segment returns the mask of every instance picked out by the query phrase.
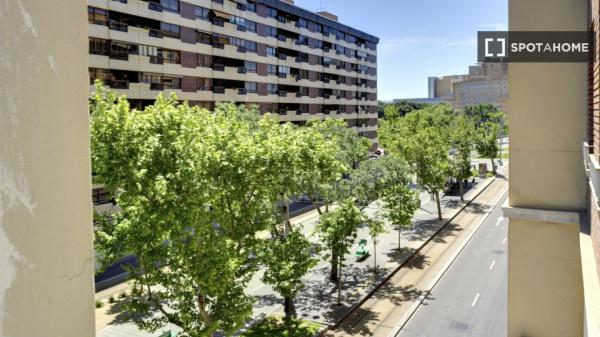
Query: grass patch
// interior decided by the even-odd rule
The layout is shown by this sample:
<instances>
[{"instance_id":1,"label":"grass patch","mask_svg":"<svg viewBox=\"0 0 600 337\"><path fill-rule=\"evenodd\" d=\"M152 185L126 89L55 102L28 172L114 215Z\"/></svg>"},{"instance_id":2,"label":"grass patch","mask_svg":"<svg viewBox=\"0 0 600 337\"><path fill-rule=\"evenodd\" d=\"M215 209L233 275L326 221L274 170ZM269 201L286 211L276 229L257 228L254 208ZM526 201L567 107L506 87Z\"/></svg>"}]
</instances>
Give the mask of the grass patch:
<instances>
[{"instance_id":1,"label":"grass patch","mask_svg":"<svg viewBox=\"0 0 600 337\"><path fill-rule=\"evenodd\" d=\"M283 321L283 317L278 317L270 316L257 323L240 336L243 337L268 337L281 336L290 337ZM292 337L311 337L317 333L322 326L318 323L297 319L293 321L293 333Z\"/></svg>"}]
</instances>

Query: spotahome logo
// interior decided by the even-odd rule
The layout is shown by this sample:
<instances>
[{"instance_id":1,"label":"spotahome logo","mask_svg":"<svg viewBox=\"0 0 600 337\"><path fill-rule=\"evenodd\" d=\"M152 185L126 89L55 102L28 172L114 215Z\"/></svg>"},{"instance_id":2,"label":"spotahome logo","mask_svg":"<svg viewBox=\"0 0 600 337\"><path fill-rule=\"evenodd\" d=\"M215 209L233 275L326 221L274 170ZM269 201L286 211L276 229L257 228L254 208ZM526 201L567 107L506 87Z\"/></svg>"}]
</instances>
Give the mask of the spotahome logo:
<instances>
[{"instance_id":1,"label":"spotahome logo","mask_svg":"<svg viewBox=\"0 0 600 337\"><path fill-rule=\"evenodd\" d=\"M592 47L591 40L591 35L588 31L566 32L498 31L480 31L478 34L478 62L586 62L590 61Z\"/></svg>"}]
</instances>

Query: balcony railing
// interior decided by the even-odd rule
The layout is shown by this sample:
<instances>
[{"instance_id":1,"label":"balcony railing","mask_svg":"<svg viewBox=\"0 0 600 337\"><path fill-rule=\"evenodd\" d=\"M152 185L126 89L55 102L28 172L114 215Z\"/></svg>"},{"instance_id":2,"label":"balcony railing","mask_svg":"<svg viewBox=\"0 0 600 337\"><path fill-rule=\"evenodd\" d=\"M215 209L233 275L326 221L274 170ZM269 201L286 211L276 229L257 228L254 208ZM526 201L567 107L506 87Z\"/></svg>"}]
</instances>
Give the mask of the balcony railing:
<instances>
[{"instance_id":1,"label":"balcony railing","mask_svg":"<svg viewBox=\"0 0 600 337\"><path fill-rule=\"evenodd\" d=\"M594 197L596 204L596 206L600 208L600 164L597 159L595 154L591 153L590 148L588 144L584 142L582 150L583 152L584 166L589 178L590 182L590 192Z\"/></svg>"},{"instance_id":2,"label":"balcony railing","mask_svg":"<svg viewBox=\"0 0 600 337\"><path fill-rule=\"evenodd\" d=\"M125 80L111 80L109 83L110 88L117 89L128 89L129 87L129 81Z\"/></svg>"},{"instance_id":3,"label":"balcony railing","mask_svg":"<svg viewBox=\"0 0 600 337\"><path fill-rule=\"evenodd\" d=\"M128 25L125 23L112 20L109 23L109 27L111 30L115 30L125 32L129 31L128 30Z\"/></svg>"}]
</instances>

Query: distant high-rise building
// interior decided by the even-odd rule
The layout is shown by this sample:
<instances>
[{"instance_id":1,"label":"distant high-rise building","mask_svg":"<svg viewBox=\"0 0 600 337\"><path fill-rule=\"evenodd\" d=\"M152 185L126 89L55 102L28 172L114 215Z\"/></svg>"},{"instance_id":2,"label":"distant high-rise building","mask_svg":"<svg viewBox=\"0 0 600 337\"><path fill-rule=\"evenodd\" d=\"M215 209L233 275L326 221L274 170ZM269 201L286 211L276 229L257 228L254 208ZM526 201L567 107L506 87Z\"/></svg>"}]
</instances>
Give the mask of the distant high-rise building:
<instances>
[{"instance_id":1,"label":"distant high-rise building","mask_svg":"<svg viewBox=\"0 0 600 337\"><path fill-rule=\"evenodd\" d=\"M436 86L438 78L436 77L428 77L428 98L435 98L436 96Z\"/></svg>"},{"instance_id":2,"label":"distant high-rise building","mask_svg":"<svg viewBox=\"0 0 600 337\"><path fill-rule=\"evenodd\" d=\"M508 63L480 63L475 65L469 66L468 74L458 75L451 75L440 77L428 77L428 98L433 98L440 99L451 104L456 108L461 109L468 105L480 104L487 103L495 105L504 112L508 112Z\"/></svg>"}]
</instances>

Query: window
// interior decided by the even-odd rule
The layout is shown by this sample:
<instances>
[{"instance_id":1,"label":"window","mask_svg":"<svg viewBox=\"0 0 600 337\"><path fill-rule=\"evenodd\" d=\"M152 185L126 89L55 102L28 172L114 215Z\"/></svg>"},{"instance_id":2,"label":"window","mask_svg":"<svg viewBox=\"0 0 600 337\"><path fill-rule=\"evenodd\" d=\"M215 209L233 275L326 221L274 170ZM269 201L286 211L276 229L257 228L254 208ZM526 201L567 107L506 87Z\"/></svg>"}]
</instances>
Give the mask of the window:
<instances>
[{"instance_id":1,"label":"window","mask_svg":"<svg viewBox=\"0 0 600 337\"><path fill-rule=\"evenodd\" d=\"M203 32L196 32L196 41L199 43L211 45L211 34Z\"/></svg>"},{"instance_id":2,"label":"window","mask_svg":"<svg viewBox=\"0 0 600 337\"><path fill-rule=\"evenodd\" d=\"M212 56L210 55L201 54L197 54L197 65L201 67L205 67L209 68L212 67Z\"/></svg>"},{"instance_id":3,"label":"window","mask_svg":"<svg viewBox=\"0 0 600 337\"><path fill-rule=\"evenodd\" d=\"M267 73L270 75L277 75L277 65L267 64Z\"/></svg>"},{"instance_id":4,"label":"window","mask_svg":"<svg viewBox=\"0 0 600 337\"><path fill-rule=\"evenodd\" d=\"M315 27L315 31L318 33L323 33L323 26L320 24L316 24Z\"/></svg>"},{"instance_id":5,"label":"window","mask_svg":"<svg viewBox=\"0 0 600 337\"><path fill-rule=\"evenodd\" d=\"M244 40L243 40L239 38L234 37L230 37L229 40L229 44L234 46L241 47L245 47L244 44Z\"/></svg>"},{"instance_id":6,"label":"window","mask_svg":"<svg viewBox=\"0 0 600 337\"><path fill-rule=\"evenodd\" d=\"M345 53L345 48L343 46L339 45L335 45L335 48L336 52L343 54Z\"/></svg>"},{"instance_id":7,"label":"window","mask_svg":"<svg viewBox=\"0 0 600 337\"><path fill-rule=\"evenodd\" d=\"M307 36L299 35L298 40L301 45L308 45L308 38Z\"/></svg>"},{"instance_id":8,"label":"window","mask_svg":"<svg viewBox=\"0 0 600 337\"><path fill-rule=\"evenodd\" d=\"M330 65L332 63L332 59L328 57L323 57L322 64L325 65Z\"/></svg>"},{"instance_id":9,"label":"window","mask_svg":"<svg viewBox=\"0 0 600 337\"><path fill-rule=\"evenodd\" d=\"M111 41L110 46L110 58L122 60L126 60L128 59L129 51L129 44L125 43L126 42Z\"/></svg>"},{"instance_id":10,"label":"window","mask_svg":"<svg viewBox=\"0 0 600 337\"><path fill-rule=\"evenodd\" d=\"M245 23L246 30L252 32L256 32L256 23L252 21L248 20L246 20Z\"/></svg>"},{"instance_id":11,"label":"window","mask_svg":"<svg viewBox=\"0 0 600 337\"><path fill-rule=\"evenodd\" d=\"M252 52L256 53L257 49L257 43L252 41L246 40L244 42L244 46L248 52Z\"/></svg>"},{"instance_id":12,"label":"window","mask_svg":"<svg viewBox=\"0 0 600 337\"><path fill-rule=\"evenodd\" d=\"M197 78L197 89L203 91L208 91L212 90L211 87L211 79L207 78Z\"/></svg>"},{"instance_id":13,"label":"window","mask_svg":"<svg viewBox=\"0 0 600 337\"><path fill-rule=\"evenodd\" d=\"M162 83L162 75L158 74L148 73L142 73L141 78L141 82L144 83L151 83L149 84L156 83Z\"/></svg>"},{"instance_id":14,"label":"window","mask_svg":"<svg viewBox=\"0 0 600 337\"><path fill-rule=\"evenodd\" d=\"M195 17L199 19L208 21L209 20L209 16L210 10L206 8L197 6L196 8L195 6Z\"/></svg>"},{"instance_id":15,"label":"window","mask_svg":"<svg viewBox=\"0 0 600 337\"><path fill-rule=\"evenodd\" d=\"M278 88L277 84L269 83L267 85L267 92L270 94L277 94Z\"/></svg>"},{"instance_id":16,"label":"window","mask_svg":"<svg viewBox=\"0 0 600 337\"><path fill-rule=\"evenodd\" d=\"M90 68L89 67L89 72L90 84L93 84L95 80L99 80L104 83L106 83L110 78L110 72L108 69Z\"/></svg>"},{"instance_id":17,"label":"window","mask_svg":"<svg viewBox=\"0 0 600 337\"><path fill-rule=\"evenodd\" d=\"M276 37L277 37L277 27L267 26L266 31L267 36Z\"/></svg>"},{"instance_id":18,"label":"window","mask_svg":"<svg viewBox=\"0 0 600 337\"><path fill-rule=\"evenodd\" d=\"M246 5L246 10L252 12L256 12L256 3L248 1Z\"/></svg>"},{"instance_id":19,"label":"window","mask_svg":"<svg viewBox=\"0 0 600 337\"><path fill-rule=\"evenodd\" d=\"M160 27L161 25L161 31L163 35L163 36L168 37L179 38L180 36L180 27L177 25L161 22Z\"/></svg>"},{"instance_id":20,"label":"window","mask_svg":"<svg viewBox=\"0 0 600 337\"><path fill-rule=\"evenodd\" d=\"M267 17L273 18L277 18L278 14L277 10L273 8L269 7L267 7L267 13L266 11Z\"/></svg>"},{"instance_id":21,"label":"window","mask_svg":"<svg viewBox=\"0 0 600 337\"><path fill-rule=\"evenodd\" d=\"M303 28L308 28L308 21L306 19L300 18L299 17L298 23L298 27Z\"/></svg>"},{"instance_id":22,"label":"window","mask_svg":"<svg viewBox=\"0 0 600 337\"><path fill-rule=\"evenodd\" d=\"M161 0L161 4L164 10L172 12L179 12L179 0Z\"/></svg>"},{"instance_id":23,"label":"window","mask_svg":"<svg viewBox=\"0 0 600 337\"><path fill-rule=\"evenodd\" d=\"M356 57L359 58L366 59L368 58L368 54L365 52L357 50L356 53Z\"/></svg>"},{"instance_id":24,"label":"window","mask_svg":"<svg viewBox=\"0 0 600 337\"><path fill-rule=\"evenodd\" d=\"M230 18L230 23L240 26L245 26L245 19L237 16L232 15Z\"/></svg>"},{"instance_id":25,"label":"window","mask_svg":"<svg viewBox=\"0 0 600 337\"><path fill-rule=\"evenodd\" d=\"M349 43L356 44L357 40L357 38L355 36L347 34L346 36Z\"/></svg>"},{"instance_id":26,"label":"window","mask_svg":"<svg viewBox=\"0 0 600 337\"><path fill-rule=\"evenodd\" d=\"M323 47L323 41L321 40L315 40L315 44L314 45L316 49L322 49Z\"/></svg>"},{"instance_id":27,"label":"window","mask_svg":"<svg viewBox=\"0 0 600 337\"><path fill-rule=\"evenodd\" d=\"M108 41L103 39L95 38L89 38L89 52L90 54L99 55L103 55L107 56L108 54Z\"/></svg>"},{"instance_id":28,"label":"window","mask_svg":"<svg viewBox=\"0 0 600 337\"><path fill-rule=\"evenodd\" d=\"M245 61L244 66L247 72L256 73L257 69L257 65L256 62L249 61Z\"/></svg>"},{"instance_id":29,"label":"window","mask_svg":"<svg viewBox=\"0 0 600 337\"><path fill-rule=\"evenodd\" d=\"M174 77L167 76L163 77L163 85L165 89L181 89L181 78L177 77Z\"/></svg>"},{"instance_id":30,"label":"window","mask_svg":"<svg viewBox=\"0 0 600 337\"><path fill-rule=\"evenodd\" d=\"M245 88L246 92L251 93L256 93L257 91L257 83L255 82L245 82Z\"/></svg>"},{"instance_id":31,"label":"window","mask_svg":"<svg viewBox=\"0 0 600 337\"><path fill-rule=\"evenodd\" d=\"M342 40L346 39L345 38L345 33L342 32L338 30L336 30L336 37Z\"/></svg>"},{"instance_id":32,"label":"window","mask_svg":"<svg viewBox=\"0 0 600 337\"><path fill-rule=\"evenodd\" d=\"M278 74L284 74L289 75L290 73L290 67L286 66L278 66Z\"/></svg>"},{"instance_id":33,"label":"window","mask_svg":"<svg viewBox=\"0 0 600 337\"><path fill-rule=\"evenodd\" d=\"M108 25L108 14L107 10L102 9L93 7L88 7L88 22L94 24L104 25Z\"/></svg>"},{"instance_id":34,"label":"window","mask_svg":"<svg viewBox=\"0 0 600 337\"><path fill-rule=\"evenodd\" d=\"M140 48L140 55L143 56L154 57L158 56L158 48L153 46L141 45Z\"/></svg>"},{"instance_id":35,"label":"window","mask_svg":"<svg viewBox=\"0 0 600 337\"><path fill-rule=\"evenodd\" d=\"M169 63L180 64L180 51L167 49L163 49L163 54L164 62Z\"/></svg>"},{"instance_id":36,"label":"window","mask_svg":"<svg viewBox=\"0 0 600 337\"><path fill-rule=\"evenodd\" d=\"M275 47L271 47L267 46L266 51L267 49L267 56L271 56L275 57L276 55L276 51Z\"/></svg>"}]
</instances>

